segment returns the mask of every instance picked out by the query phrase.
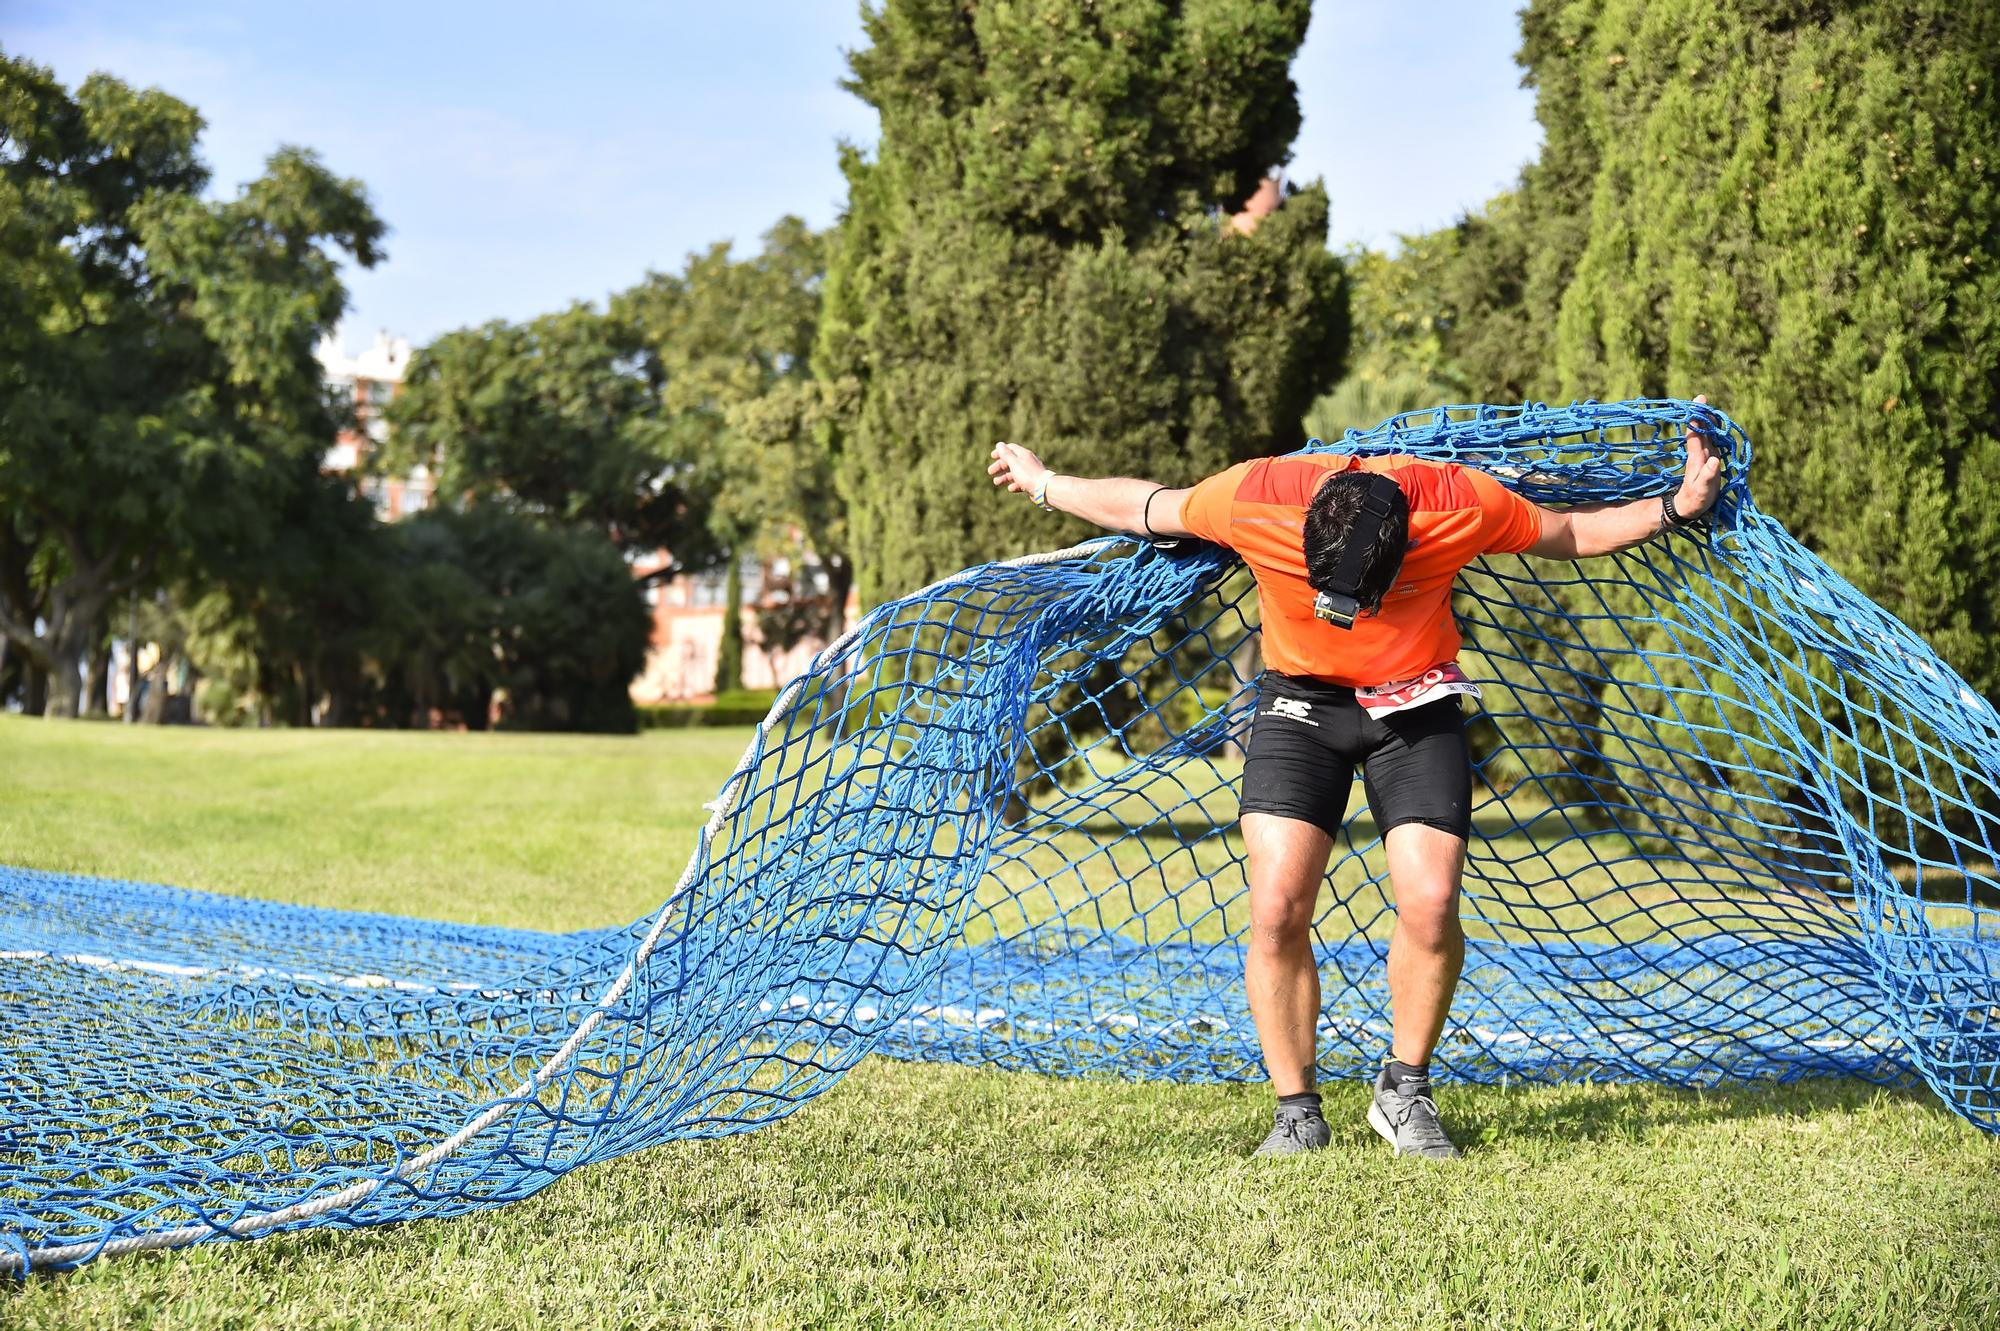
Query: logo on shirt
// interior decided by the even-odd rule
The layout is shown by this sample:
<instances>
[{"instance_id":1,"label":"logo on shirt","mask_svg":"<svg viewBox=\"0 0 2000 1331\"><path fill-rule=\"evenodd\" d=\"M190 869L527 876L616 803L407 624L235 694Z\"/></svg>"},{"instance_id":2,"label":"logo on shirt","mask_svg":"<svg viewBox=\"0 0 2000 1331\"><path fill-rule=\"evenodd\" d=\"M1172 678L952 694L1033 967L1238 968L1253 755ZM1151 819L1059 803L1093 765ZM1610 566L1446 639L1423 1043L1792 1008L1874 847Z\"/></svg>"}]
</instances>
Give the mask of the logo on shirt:
<instances>
[{"instance_id":1,"label":"logo on shirt","mask_svg":"<svg viewBox=\"0 0 2000 1331\"><path fill-rule=\"evenodd\" d=\"M1293 720L1316 727L1319 723L1310 719L1311 703L1306 701L1282 697L1276 697L1271 700L1271 707L1264 715Z\"/></svg>"}]
</instances>

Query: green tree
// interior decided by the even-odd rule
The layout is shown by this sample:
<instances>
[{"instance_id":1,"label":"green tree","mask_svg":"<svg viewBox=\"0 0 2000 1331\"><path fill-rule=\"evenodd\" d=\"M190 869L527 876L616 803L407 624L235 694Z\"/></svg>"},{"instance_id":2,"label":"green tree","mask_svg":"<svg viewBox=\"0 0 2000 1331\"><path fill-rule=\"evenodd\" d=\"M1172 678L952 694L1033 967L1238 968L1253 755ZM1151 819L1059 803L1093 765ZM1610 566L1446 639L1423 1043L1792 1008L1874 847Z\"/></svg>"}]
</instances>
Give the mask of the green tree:
<instances>
[{"instance_id":1,"label":"green tree","mask_svg":"<svg viewBox=\"0 0 2000 1331\"><path fill-rule=\"evenodd\" d=\"M797 564L792 560L783 575L766 579L764 602L756 614L759 646L766 658L773 681L780 681L780 658L812 639L831 640L837 632L838 607L828 595L815 593L798 575Z\"/></svg>"},{"instance_id":2,"label":"green tree","mask_svg":"<svg viewBox=\"0 0 2000 1331\"><path fill-rule=\"evenodd\" d=\"M498 322L445 335L417 355L403 392L391 408L392 443L379 455L384 468L430 465L453 503L494 503L554 527L590 525L631 554L671 553L658 578L716 565L750 550L773 528L799 525L831 568L846 568L841 525L812 479L827 469L813 433L810 356L819 303L820 238L796 218L784 218L766 236L760 254L735 260L726 241L690 258L681 273L653 275L612 299L603 313L585 305L517 325Z\"/></svg>"},{"instance_id":3,"label":"green tree","mask_svg":"<svg viewBox=\"0 0 2000 1331\"><path fill-rule=\"evenodd\" d=\"M579 305L517 325L498 321L445 334L414 356L402 391L388 409L391 435L377 465L398 470L424 463L437 478L439 493L459 502L496 504L549 525L593 527L620 548L639 555L667 548L675 559L666 574L711 563L715 553L707 519L717 482L712 429L663 403L656 379L646 368L647 347L628 321Z\"/></svg>"},{"instance_id":4,"label":"green tree","mask_svg":"<svg viewBox=\"0 0 2000 1331\"><path fill-rule=\"evenodd\" d=\"M2000 693L2000 182L2000 8L1905 0L1831 6L1792 1L1650 4L1541 0L1532 11L1568 40L1541 60L1564 67L1561 101L1544 88L1545 122L1575 123L1599 157L1590 182L1588 238L1560 301L1554 359L1561 391L1606 396L1708 391L1758 440L1758 494L1767 507L1865 592L1919 630L1982 690Z\"/></svg>"},{"instance_id":5,"label":"green tree","mask_svg":"<svg viewBox=\"0 0 2000 1331\"><path fill-rule=\"evenodd\" d=\"M1297 445L1305 408L1337 376L1347 341L1341 264L1326 249L1327 197L1317 184L1294 193L1247 235L1226 218L1287 155L1300 115L1288 67L1308 25L1306 0L1126 0L952 4L945 0L892 0L863 10L870 46L852 55L852 89L882 115L877 153L845 152L850 204L830 255L814 367L836 412L828 425L867 601L877 600L977 560L1052 543L1076 531L995 501L981 469L994 439L1031 441L1059 470L1138 473L1182 484L1242 457Z\"/></svg>"},{"instance_id":6,"label":"green tree","mask_svg":"<svg viewBox=\"0 0 2000 1331\"><path fill-rule=\"evenodd\" d=\"M334 250L374 264L382 231L357 182L335 178L306 150L281 149L233 201L203 201L208 175L195 150L202 123L195 110L157 90L137 91L106 75L92 75L71 95L41 66L0 54L0 631L46 683L48 715L77 714L83 661L103 635L107 613L131 591L194 579L269 542L297 458L317 458L332 441L336 423L311 352L346 304Z\"/></svg>"},{"instance_id":7,"label":"green tree","mask_svg":"<svg viewBox=\"0 0 2000 1331\"><path fill-rule=\"evenodd\" d=\"M632 733L637 725L627 686L643 665L652 626L640 585L619 553L592 530L550 528L495 505L480 505L461 513L441 507L397 527L412 544L410 569L445 567L455 574L449 582L427 585L417 599L415 622L451 621L454 605L471 604L474 613L460 616L467 632L431 647L426 658L436 675L426 697L414 700L420 714L430 706L449 706L470 722L497 690L505 693L505 728ZM432 553L417 553L419 542Z\"/></svg>"},{"instance_id":8,"label":"green tree","mask_svg":"<svg viewBox=\"0 0 2000 1331\"><path fill-rule=\"evenodd\" d=\"M1514 192L1446 231L1407 239L1398 257L1363 262L1356 305L1362 363L1414 372L1434 366L1475 400L1710 394L1757 440L1755 491L1762 505L1860 588L1913 626L1987 695L2000 693L2000 192L1999 10L1918 0L1828 6L1797 0L1537 1L1524 10L1521 59L1537 92L1545 146ZM1434 345L1407 331L1415 309Z\"/></svg>"},{"instance_id":9,"label":"green tree","mask_svg":"<svg viewBox=\"0 0 2000 1331\"><path fill-rule=\"evenodd\" d=\"M742 627L743 599L740 558L732 558L728 566L725 584L724 611L714 682L714 691L717 695L742 689L745 641Z\"/></svg>"},{"instance_id":10,"label":"green tree","mask_svg":"<svg viewBox=\"0 0 2000 1331\"><path fill-rule=\"evenodd\" d=\"M201 587L183 589L189 653L206 679L202 710L209 719L227 723L348 726L376 719L385 645L408 631L432 626L408 625L403 580L392 553L396 536L346 477L320 474L316 460L295 461L301 473L279 513L275 535L252 559L217 568Z\"/></svg>"},{"instance_id":11,"label":"green tree","mask_svg":"<svg viewBox=\"0 0 2000 1331\"><path fill-rule=\"evenodd\" d=\"M823 239L795 217L786 217L765 234L759 254L736 260L727 241L690 257L680 274L656 274L612 299L612 316L631 329L645 350L644 366L666 412L702 441L702 453L713 461L713 482L705 512L709 536L729 566L722 647L717 668L717 692L741 688L741 559L757 551L787 545L796 527L844 590L851 577L844 522L831 503L826 454L815 425L821 416L810 361L819 312Z\"/></svg>"}]
</instances>

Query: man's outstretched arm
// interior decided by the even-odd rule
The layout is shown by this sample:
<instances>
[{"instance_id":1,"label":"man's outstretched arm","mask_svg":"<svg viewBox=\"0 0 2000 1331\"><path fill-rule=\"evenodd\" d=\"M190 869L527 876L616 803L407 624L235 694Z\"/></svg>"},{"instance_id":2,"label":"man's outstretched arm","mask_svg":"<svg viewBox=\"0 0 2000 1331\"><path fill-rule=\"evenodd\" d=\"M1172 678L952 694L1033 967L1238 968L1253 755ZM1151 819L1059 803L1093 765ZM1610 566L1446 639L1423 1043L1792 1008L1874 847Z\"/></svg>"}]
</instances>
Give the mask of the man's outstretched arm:
<instances>
[{"instance_id":1,"label":"man's outstretched arm","mask_svg":"<svg viewBox=\"0 0 2000 1331\"><path fill-rule=\"evenodd\" d=\"M1187 491L1168 488L1153 481L1129 478L1092 479L1052 473L1034 453L1018 445L1002 442L994 446L988 472L996 486L1033 496L1040 486L1040 500L1053 510L1073 515L1107 530L1162 537L1184 537L1194 535L1181 522L1181 505Z\"/></svg>"},{"instance_id":2,"label":"man's outstretched arm","mask_svg":"<svg viewBox=\"0 0 2000 1331\"><path fill-rule=\"evenodd\" d=\"M1573 560L1615 553L1638 545L1660 534L1669 524L1662 499L1654 497L1623 504L1594 506L1565 511L1541 510L1541 536L1527 552L1540 557ZM1700 432L1690 425L1685 438L1686 464L1683 482L1672 501L1674 511L1686 522L1711 509L1721 491L1721 462ZM1694 400L1705 404L1705 395Z\"/></svg>"}]
</instances>

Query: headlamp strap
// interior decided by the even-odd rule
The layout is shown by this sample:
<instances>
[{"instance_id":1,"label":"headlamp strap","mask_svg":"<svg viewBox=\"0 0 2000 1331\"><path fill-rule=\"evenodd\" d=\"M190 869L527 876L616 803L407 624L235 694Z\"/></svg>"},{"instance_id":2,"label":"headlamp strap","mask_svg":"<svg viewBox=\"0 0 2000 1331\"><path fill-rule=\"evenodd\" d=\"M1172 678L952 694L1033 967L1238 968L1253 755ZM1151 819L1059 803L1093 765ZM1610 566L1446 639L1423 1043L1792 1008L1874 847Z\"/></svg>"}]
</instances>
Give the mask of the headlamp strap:
<instances>
[{"instance_id":1,"label":"headlamp strap","mask_svg":"<svg viewBox=\"0 0 2000 1331\"><path fill-rule=\"evenodd\" d=\"M1349 597L1353 596L1360 583L1364 567L1383 537L1383 531L1393 515L1394 501L1400 487L1391 477L1377 473L1370 476L1359 512L1343 546L1341 556L1331 581L1333 590Z\"/></svg>"}]
</instances>

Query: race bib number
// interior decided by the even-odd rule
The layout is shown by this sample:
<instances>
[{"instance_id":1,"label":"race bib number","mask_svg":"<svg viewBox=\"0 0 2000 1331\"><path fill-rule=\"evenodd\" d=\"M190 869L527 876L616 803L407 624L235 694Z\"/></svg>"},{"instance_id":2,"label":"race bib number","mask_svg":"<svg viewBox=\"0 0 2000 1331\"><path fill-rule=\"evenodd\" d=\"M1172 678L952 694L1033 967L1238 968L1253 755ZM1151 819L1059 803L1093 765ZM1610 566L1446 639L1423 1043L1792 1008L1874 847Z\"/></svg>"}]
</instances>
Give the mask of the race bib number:
<instances>
[{"instance_id":1,"label":"race bib number","mask_svg":"<svg viewBox=\"0 0 2000 1331\"><path fill-rule=\"evenodd\" d=\"M1410 710L1452 695L1480 696L1479 686L1468 678L1454 661L1432 668L1417 678L1374 686L1356 688L1356 702L1372 717L1379 718Z\"/></svg>"}]
</instances>

